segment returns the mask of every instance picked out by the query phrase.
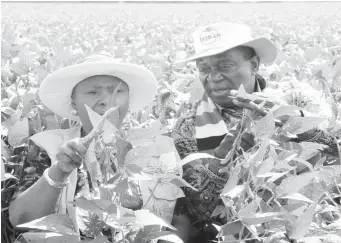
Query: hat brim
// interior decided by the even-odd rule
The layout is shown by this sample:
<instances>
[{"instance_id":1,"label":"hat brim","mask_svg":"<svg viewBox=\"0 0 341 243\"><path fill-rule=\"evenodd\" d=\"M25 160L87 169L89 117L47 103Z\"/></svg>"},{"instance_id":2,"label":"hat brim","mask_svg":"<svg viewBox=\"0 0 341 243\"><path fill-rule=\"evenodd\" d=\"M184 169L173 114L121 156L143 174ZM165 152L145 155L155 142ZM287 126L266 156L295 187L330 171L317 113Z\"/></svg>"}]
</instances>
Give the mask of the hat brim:
<instances>
[{"instance_id":1,"label":"hat brim","mask_svg":"<svg viewBox=\"0 0 341 243\"><path fill-rule=\"evenodd\" d=\"M58 70L52 73L45 78L42 83L39 90L39 96L44 105L53 112L62 117L77 121L80 121L79 117L72 114L71 96L73 89L78 83L87 78L98 75L105 75L114 76L126 82L129 88L129 107L131 112L135 112L144 107L152 101L157 91L157 82L155 77L152 72L142 66L126 63L117 63L108 61L106 62L92 62L79 64L66 67Z\"/></svg>"},{"instance_id":2,"label":"hat brim","mask_svg":"<svg viewBox=\"0 0 341 243\"><path fill-rule=\"evenodd\" d=\"M182 63L191 62L204 57L211 56L218 54L238 46L247 46L253 48L259 57L260 58L260 62L264 64L268 64L273 63L277 56L278 51L277 48L273 42L266 38L261 37L263 38L258 38L247 42L232 46L224 47L212 48L203 52L197 53L191 57L183 60L179 60L175 62L178 63Z\"/></svg>"}]
</instances>

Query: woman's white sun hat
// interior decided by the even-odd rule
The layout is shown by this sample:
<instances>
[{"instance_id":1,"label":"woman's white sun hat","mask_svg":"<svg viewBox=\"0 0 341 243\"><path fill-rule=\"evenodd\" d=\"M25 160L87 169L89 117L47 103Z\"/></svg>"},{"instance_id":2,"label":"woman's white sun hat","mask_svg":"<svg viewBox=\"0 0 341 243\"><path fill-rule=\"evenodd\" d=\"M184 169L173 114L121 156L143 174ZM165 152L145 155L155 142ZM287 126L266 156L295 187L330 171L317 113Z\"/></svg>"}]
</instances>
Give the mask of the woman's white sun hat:
<instances>
[{"instance_id":1,"label":"woman's white sun hat","mask_svg":"<svg viewBox=\"0 0 341 243\"><path fill-rule=\"evenodd\" d=\"M261 63L266 64L272 63L276 59L277 53L277 48L273 42L266 38L253 38L252 36L251 29L247 25L227 22L222 22L204 26L197 29L192 35L193 40L194 44L195 54L191 57L187 59L178 62L188 62L196 60L203 57L215 55L221 53L230 49L241 45L250 47L254 49L256 53L259 57Z\"/></svg>"},{"instance_id":2,"label":"woman's white sun hat","mask_svg":"<svg viewBox=\"0 0 341 243\"><path fill-rule=\"evenodd\" d=\"M144 107L152 101L157 91L157 81L153 73L143 66L128 63L118 62L105 56L99 55L93 55L84 59L78 64L65 67L54 72L47 76L40 85L39 92L39 96L44 105L53 112L62 117L77 121L80 121L79 117L72 114L71 95L74 88L78 83L87 78L98 75L105 75L114 76L126 82L129 88L129 107L131 112L135 112Z\"/></svg>"}]
</instances>

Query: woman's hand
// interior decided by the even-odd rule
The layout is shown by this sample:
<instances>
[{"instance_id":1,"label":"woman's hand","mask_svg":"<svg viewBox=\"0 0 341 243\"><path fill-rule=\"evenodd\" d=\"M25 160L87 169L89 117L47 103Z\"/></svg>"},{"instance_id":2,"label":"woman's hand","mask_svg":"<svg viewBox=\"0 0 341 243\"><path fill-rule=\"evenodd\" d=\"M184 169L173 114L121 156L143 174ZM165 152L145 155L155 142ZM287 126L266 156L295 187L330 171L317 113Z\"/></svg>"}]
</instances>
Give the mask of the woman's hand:
<instances>
[{"instance_id":1,"label":"woman's hand","mask_svg":"<svg viewBox=\"0 0 341 243\"><path fill-rule=\"evenodd\" d=\"M66 179L73 170L81 165L85 156L87 150L81 142L79 138L76 138L64 143L56 155L56 162L52 164L49 170L49 175L53 180L60 181L65 181Z\"/></svg>"}]
</instances>

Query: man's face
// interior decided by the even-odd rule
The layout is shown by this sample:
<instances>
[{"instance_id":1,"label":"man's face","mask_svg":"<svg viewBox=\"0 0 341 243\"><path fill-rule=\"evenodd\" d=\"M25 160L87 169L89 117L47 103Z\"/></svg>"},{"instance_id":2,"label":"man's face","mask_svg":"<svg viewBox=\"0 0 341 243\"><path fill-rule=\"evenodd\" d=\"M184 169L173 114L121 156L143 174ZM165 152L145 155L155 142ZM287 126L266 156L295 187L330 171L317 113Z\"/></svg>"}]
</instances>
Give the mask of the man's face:
<instances>
[{"instance_id":1,"label":"man's face","mask_svg":"<svg viewBox=\"0 0 341 243\"><path fill-rule=\"evenodd\" d=\"M114 106L118 106L119 114L119 118L114 125L117 127L121 126L122 122L128 111L129 105L129 89L127 84L123 81L115 77L107 76L95 76L86 79L78 84L74 89L73 94L73 106L77 111L81 121L83 125L87 125L91 124L84 104L88 105L92 110L101 115L102 115L109 109ZM116 97L113 97L113 93L119 84L120 84Z\"/></svg>"},{"instance_id":2,"label":"man's face","mask_svg":"<svg viewBox=\"0 0 341 243\"><path fill-rule=\"evenodd\" d=\"M238 90L242 83L247 93L251 93L254 92L255 82L255 75L258 70L258 61L257 57L253 57L249 60L245 60L243 53L240 48L234 48L225 52L212 56L204 57L196 61L196 64L199 71L199 78L210 98L217 104L226 108L234 106L231 98L228 98L231 90Z\"/></svg>"}]
</instances>

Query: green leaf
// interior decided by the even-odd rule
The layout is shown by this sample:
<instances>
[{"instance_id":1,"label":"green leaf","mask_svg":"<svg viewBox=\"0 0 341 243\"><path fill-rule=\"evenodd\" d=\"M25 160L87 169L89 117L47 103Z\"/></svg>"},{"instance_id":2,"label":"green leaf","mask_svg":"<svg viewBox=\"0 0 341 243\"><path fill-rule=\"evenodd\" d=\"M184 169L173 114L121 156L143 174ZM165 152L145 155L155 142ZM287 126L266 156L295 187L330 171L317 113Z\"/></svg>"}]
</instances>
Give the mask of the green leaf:
<instances>
[{"instance_id":1,"label":"green leaf","mask_svg":"<svg viewBox=\"0 0 341 243\"><path fill-rule=\"evenodd\" d=\"M262 199L258 197L256 197L253 201L246 205L239 211L238 216L241 218L246 217L250 217L250 215L254 215L258 209L260 202Z\"/></svg>"},{"instance_id":2,"label":"green leaf","mask_svg":"<svg viewBox=\"0 0 341 243\"><path fill-rule=\"evenodd\" d=\"M103 176L102 173L99 162L98 163L97 158L95 154L95 143L96 143L95 139L93 139L90 144L85 155L84 163L90 175L90 178L92 182L93 186L97 187L97 181L95 180L101 180Z\"/></svg>"},{"instance_id":3,"label":"green leaf","mask_svg":"<svg viewBox=\"0 0 341 243\"><path fill-rule=\"evenodd\" d=\"M96 233L100 231L101 228L102 230L103 224L103 217L90 211L85 210L78 208L77 211L77 222L80 229L85 236L90 238L94 238Z\"/></svg>"},{"instance_id":4,"label":"green leaf","mask_svg":"<svg viewBox=\"0 0 341 243\"><path fill-rule=\"evenodd\" d=\"M119 205L117 205L117 209L118 213L117 220L120 224L125 224L136 220L137 218L135 212L133 210L123 207Z\"/></svg>"},{"instance_id":5,"label":"green leaf","mask_svg":"<svg viewBox=\"0 0 341 243\"><path fill-rule=\"evenodd\" d=\"M291 105L283 105L277 108L272 111L273 113L274 118L278 118L285 115L294 116L295 116L300 109L299 107Z\"/></svg>"},{"instance_id":6,"label":"green leaf","mask_svg":"<svg viewBox=\"0 0 341 243\"><path fill-rule=\"evenodd\" d=\"M308 162L302 159L298 158L294 158L293 160L303 165L309 169L311 173L312 172L314 171L314 170L311 164ZM298 169L298 171L301 171L301 169Z\"/></svg>"},{"instance_id":7,"label":"green leaf","mask_svg":"<svg viewBox=\"0 0 341 243\"><path fill-rule=\"evenodd\" d=\"M247 101L253 101L258 98L258 97L252 94L247 93L243 85L241 84L237 92L238 92L237 95L237 97L242 98Z\"/></svg>"},{"instance_id":8,"label":"green leaf","mask_svg":"<svg viewBox=\"0 0 341 243\"><path fill-rule=\"evenodd\" d=\"M26 117L21 120L16 121L10 130L8 136L8 141L11 146L16 147L20 146L21 145L26 142L28 137L29 137L29 127L28 118Z\"/></svg>"},{"instance_id":9,"label":"green leaf","mask_svg":"<svg viewBox=\"0 0 341 243\"><path fill-rule=\"evenodd\" d=\"M118 112L118 109L115 109L107 116L106 120L103 125L102 129L103 133L102 134L104 143L111 143L113 140L115 136L114 135L117 130L114 123L108 121L112 115L116 116ZM94 111L88 106L85 103L84 105L87 111L89 119L94 129L98 124L99 124L102 118L102 116Z\"/></svg>"},{"instance_id":10,"label":"green leaf","mask_svg":"<svg viewBox=\"0 0 341 243\"><path fill-rule=\"evenodd\" d=\"M313 219L313 215L314 215L317 204L318 203L314 203L297 219L293 226L291 231L287 233L290 239L297 240L304 237L308 232L312 221Z\"/></svg>"},{"instance_id":11,"label":"green leaf","mask_svg":"<svg viewBox=\"0 0 341 243\"><path fill-rule=\"evenodd\" d=\"M248 163L252 163L260 161L263 161L264 156L266 153L268 147L270 143L270 139L267 137L265 137L262 141L260 145L260 148L248 159Z\"/></svg>"},{"instance_id":12,"label":"green leaf","mask_svg":"<svg viewBox=\"0 0 341 243\"><path fill-rule=\"evenodd\" d=\"M149 211L149 210L148 210L143 209L135 211L135 213L136 217L140 225L144 226L153 225L158 225L169 228L173 230L177 230L175 228L157 215Z\"/></svg>"},{"instance_id":13,"label":"green leaf","mask_svg":"<svg viewBox=\"0 0 341 243\"><path fill-rule=\"evenodd\" d=\"M327 189L322 179L317 175L318 176L313 177L309 184L308 184L299 191L302 195L308 198L314 202L319 201L326 191Z\"/></svg>"},{"instance_id":14,"label":"green leaf","mask_svg":"<svg viewBox=\"0 0 341 243\"><path fill-rule=\"evenodd\" d=\"M300 134L305 132L317 126L326 120L325 118L315 117L290 117L288 121L283 125L282 129L286 132L293 134Z\"/></svg>"},{"instance_id":15,"label":"green leaf","mask_svg":"<svg viewBox=\"0 0 341 243\"><path fill-rule=\"evenodd\" d=\"M109 242L107 237L105 236L101 233L94 238L96 239L90 240L83 240L80 242L93 243L104 243Z\"/></svg>"},{"instance_id":16,"label":"green leaf","mask_svg":"<svg viewBox=\"0 0 341 243\"><path fill-rule=\"evenodd\" d=\"M125 139L131 143L133 147L140 147L145 146L149 144L154 140L156 136L160 136L159 134L155 134L155 132L149 129L143 128L134 128L136 129L131 129L128 133Z\"/></svg>"},{"instance_id":17,"label":"green leaf","mask_svg":"<svg viewBox=\"0 0 341 243\"><path fill-rule=\"evenodd\" d=\"M276 127L275 126L275 121L272 112L269 112L267 115L258 121L253 129L254 134L256 138L265 137L263 136L268 136L273 133Z\"/></svg>"},{"instance_id":18,"label":"green leaf","mask_svg":"<svg viewBox=\"0 0 341 243\"><path fill-rule=\"evenodd\" d=\"M322 240L317 236L313 236L311 237L306 237L302 238L297 242L302 243L322 243L322 242ZM323 241L325 243L327 242L325 241ZM337 242L332 242L335 243Z\"/></svg>"},{"instance_id":19,"label":"green leaf","mask_svg":"<svg viewBox=\"0 0 341 243\"><path fill-rule=\"evenodd\" d=\"M215 217L223 214L226 214L227 210L225 207L225 206L222 205L218 205L214 210L211 215L211 217Z\"/></svg>"},{"instance_id":20,"label":"green leaf","mask_svg":"<svg viewBox=\"0 0 341 243\"><path fill-rule=\"evenodd\" d=\"M225 193L221 195L225 196L223 197L227 197L232 199L237 198L239 198L244 191L245 190L245 186L243 185L237 185L232 188L232 189Z\"/></svg>"},{"instance_id":21,"label":"green leaf","mask_svg":"<svg viewBox=\"0 0 341 243\"><path fill-rule=\"evenodd\" d=\"M185 195L179 186L175 185L171 183L160 183L155 189L153 194L155 198L168 200L169 201L175 200L182 197L185 197ZM158 183L153 181L151 183L150 181L149 189L152 191L155 186L155 183Z\"/></svg>"},{"instance_id":22,"label":"green leaf","mask_svg":"<svg viewBox=\"0 0 341 243\"><path fill-rule=\"evenodd\" d=\"M239 177L239 174L241 170L241 168L240 166L236 166L230 171L229 175L229 179L225 185L222 191L222 195L229 193L233 188L237 185Z\"/></svg>"},{"instance_id":23,"label":"green leaf","mask_svg":"<svg viewBox=\"0 0 341 243\"><path fill-rule=\"evenodd\" d=\"M1 140L1 154L5 159L9 159L10 153L10 151L8 147L2 139Z\"/></svg>"},{"instance_id":24,"label":"green leaf","mask_svg":"<svg viewBox=\"0 0 341 243\"><path fill-rule=\"evenodd\" d=\"M258 176L258 177L262 178L271 177L267 179L267 182L269 182L273 183L280 178L287 174L290 171L286 171L281 173L272 172L268 172Z\"/></svg>"},{"instance_id":25,"label":"green leaf","mask_svg":"<svg viewBox=\"0 0 341 243\"><path fill-rule=\"evenodd\" d=\"M1 112L9 116L13 115L15 111L16 110L14 110L10 107L1 106Z\"/></svg>"},{"instance_id":26,"label":"green leaf","mask_svg":"<svg viewBox=\"0 0 341 243\"><path fill-rule=\"evenodd\" d=\"M301 201L309 203L313 203L313 201L299 193L294 193L292 194L280 197L281 198L294 200Z\"/></svg>"},{"instance_id":27,"label":"green leaf","mask_svg":"<svg viewBox=\"0 0 341 243\"><path fill-rule=\"evenodd\" d=\"M146 243L153 242L157 240L164 240L168 242L180 243L184 242L176 235L172 232L168 231L160 231L160 227L158 226L145 226L144 228L139 230L134 240L135 243Z\"/></svg>"},{"instance_id":28,"label":"green leaf","mask_svg":"<svg viewBox=\"0 0 341 243\"><path fill-rule=\"evenodd\" d=\"M40 243L62 243L60 242L67 243L74 243L79 242L78 235L67 235L59 233L51 232L27 232L23 234L22 235L22 236L25 240L29 242Z\"/></svg>"},{"instance_id":29,"label":"green leaf","mask_svg":"<svg viewBox=\"0 0 341 243\"><path fill-rule=\"evenodd\" d=\"M128 152L133 148L130 142L124 140L118 137L116 139L117 155L116 155L118 162L122 165L124 164L125 158Z\"/></svg>"},{"instance_id":30,"label":"green leaf","mask_svg":"<svg viewBox=\"0 0 341 243\"><path fill-rule=\"evenodd\" d=\"M49 130L41 132L40 132L34 135L29 138L31 140L38 146L46 151L49 157L53 160L55 157L59 149L63 144L63 135L62 130Z\"/></svg>"},{"instance_id":31,"label":"green leaf","mask_svg":"<svg viewBox=\"0 0 341 243\"><path fill-rule=\"evenodd\" d=\"M233 235L238 233L242 230L243 226L243 225L240 220L239 220L229 223L226 224L221 227L221 234L224 236Z\"/></svg>"},{"instance_id":32,"label":"green leaf","mask_svg":"<svg viewBox=\"0 0 341 243\"><path fill-rule=\"evenodd\" d=\"M110 206L112 205L111 201L108 200L98 199L89 200L83 197L82 197L75 199L74 204L74 205L88 211L91 211L97 214L102 214L102 213L107 211L109 207Z\"/></svg>"},{"instance_id":33,"label":"green leaf","mask_svg":"<svg viewBox=\"0 0 341 243\"><path fill-rule=\"evenodd\" d=\"M180 165L180 166L184 166L186 164L199 159L208 158L212 158L219 159L209 154L205 153L191 153L181 160ZM220 158L219 160L221 160Z\"/></svg>"},{"instance_id":34,"label":"green leaf","mask_svg":"<svg viewBox=\"0 0 341 243\"><path fill-rule=\"evenodd\" d=\"M114 184L117 179L118 179L123 175L119 173L118 173L116 174L111 178L107 181L107 184Z\"/></svg>"},{"instance_id":35,"label":"green leaf","mask_svg":"<svg viewBox=\"0 0 341 243\"><path fill-rule=\"evenodd\" d=\"M136 235L134 241L134 243L149 243L155 236L156 235L160 232L160 226L150 225L148 225L139 230Z\"/></svg>"},{"instance_id":36,"label":"green leaf","mask_svg":"<svg viewBox=\"0 0 341 243\"><path fill-rule=\"evenodd\" d=\"M270 172L273 167L274 167L274 163L275 163L273 158L271 157L270 157L264 161L258 166L257 177L260 177L266 173Z\"/></svg>"},{"instance_id":37,"label":"green leaf","mask_svg":"<svg viewBox=\"0 0 341 243\"><path fill-rule=\"evenodd\" d=\"M3 158L1 158L1 182L6 180L5 175L8 173L5 173L6 169L5 171L5 166Z\"/></svg>"},{"instance_id":38,"label":"green leaf","mask_svg":"<svg viewBox=\"0 0 341 243\"><path fill-rule=\"evenodd\" d=\"M140 174L143 170L144 168L136 164L132 163L127 163L129 164L125 164L125 168L131 173L129 174Z\"/></svg>"},{"instance_id":39,"label":"green leaf","mask_svg":"<svg viewBox=\"0 0 341 243\"><path fill-rule=\"evenodd\" d=\"M117 205L117 214L111 214L103 213L102 218L102 220L106 219L105 223L109 226L113 228L121 228L125 225L133 222L136 220L136 215L135 217L134 211L131 210L123 207L119 205Z\"/></svg>"},{"instance_id":40,"label":"green leaf","mask_svg":"<svg viewBox=\"0 0 341 243\"><path fill-rule=\"evenodd\" d=\"M172 179L171 178L170 183L171 183L179 187L188 187L196 191L198 190L195 188L186 181L183 179L179 177L176 177Z\"/></svg>"},{"instance_id":41,"label":"green leaf","mask_svg":"<svg viewBox=\"0 0 341 243\"><path fill-rule=\"evenodd\" d=\"M158 240L163 240L168 242L179 243L183 243L182 239L178 236L175 234L171 232L167 232L163 231L164 232L160 233L160 235L162 234L164 235L154 238Z\"/></svg>"},{"instance_id":42,"label":"green leaf","mask_svg":"<svg viewBox=\"0 0 341 243\"><path fill-rule=\"evenodd\" d=\"M128 178L126 178L122 180L118 182L118 183L115 187L113 191L118 193L122 193L127 191L129 188L128 182Z\"/></svg>"},{"instance_id":43,"label":"green leaf","mask_svg":"<svg viewBox=\"0 0 341 243\"><path fill-rule=\"evenodd\" d=\"M341 74L341 59L340 57L333 67L333 76L335 79L337 75ZM341 85L341 83L339 80L339 85Z\"/></svg>"},{"instance_id":44,"label":"green leaf","mask_svg":"<svg viewBox=\"0 0 341 243\"><path fill-rule=\"evenodd\" d=\"M307 173L303 174L296 176L289 177L284 179L281 183L276 189L276 192L278 196L284 196L292 194L297 192L302 188L308 184L315 175L314 173Z\"/></svg>"},{"instance_id":45,"label":"green leaf","mask_svg":"<svg viewBox=\"0 0 341 243\"><path fill-rule=\"evenodd\" d=\"M67 215L59 214L52 214L23 224L18 225L17 228L24 229L35 229L54 232L66 234L70 235L74 235L77 234L75 231L73 224L69 217Z\"/></svg>"}]
</instances>

